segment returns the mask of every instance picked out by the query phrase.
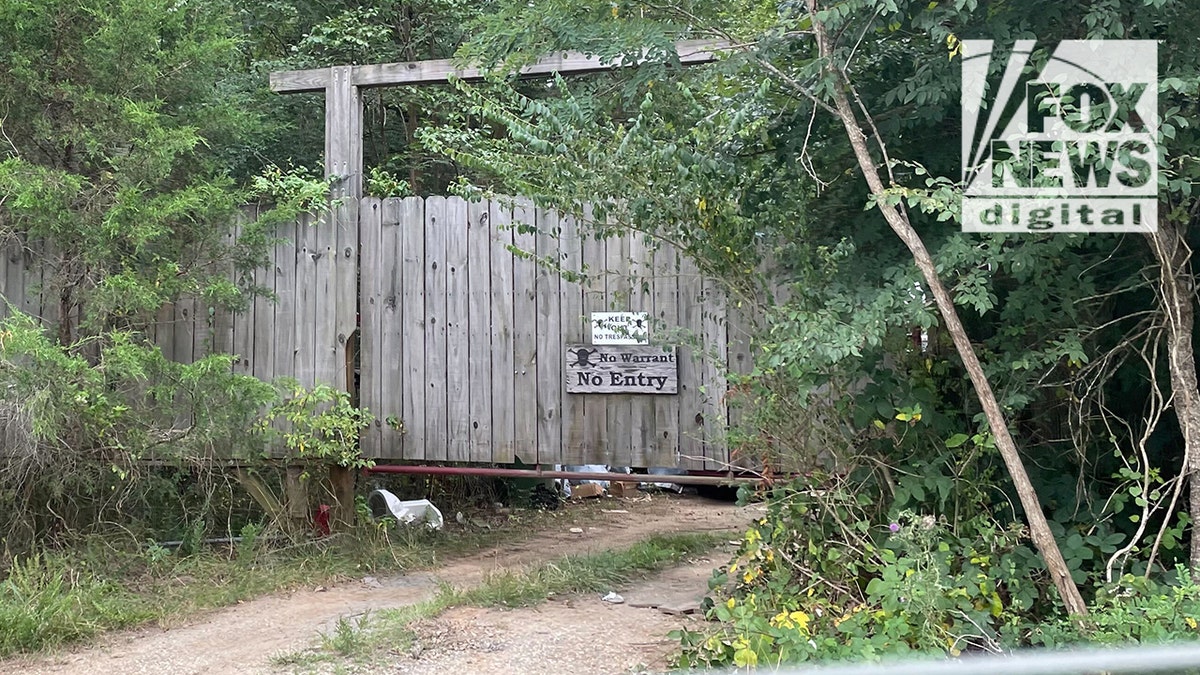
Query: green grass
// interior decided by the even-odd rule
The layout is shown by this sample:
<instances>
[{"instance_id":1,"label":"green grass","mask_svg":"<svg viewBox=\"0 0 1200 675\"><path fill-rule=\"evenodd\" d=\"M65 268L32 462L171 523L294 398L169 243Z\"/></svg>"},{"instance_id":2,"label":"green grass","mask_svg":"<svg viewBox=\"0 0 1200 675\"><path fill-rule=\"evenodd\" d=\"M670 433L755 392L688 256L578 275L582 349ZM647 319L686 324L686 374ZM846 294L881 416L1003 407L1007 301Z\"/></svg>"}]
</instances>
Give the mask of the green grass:
<instances>
[{"instance_id":1,"label":"green grass","mask_svg":"<svg viewBox=\"0 0 1200 675\"><path fill-rule=\"evenodd\" d=\"M367 524L323 540L273 547L262 541L233 548L212 548L190 555L126 540L123 544L96 537L81 539L69 547L40 552L8 562L7 569L0 568L0 656L50 650L86 640L106 631L153 623L165 626L179 625L201 613L280 590L319 586L372 574L427 568L443 559L461 555L504 541L513 542L537 530L542 521L556 516L529 512L512 518L518 527L431 533L420 528L388 530Z\"/></svg>"},{"instance_id":2,"label":"green grass","mask_svg":"<svg viewBox=\"0 0 1200 675\"><path fill-rule=\"evenodd\" d=\"M444 590L449 606L513 607L528 606L543 601L550 595L605 591L633 577L661 570L674 565L686 557L711 550L721 538L711 534L684 533L653 536L627 549L609 551L587 556L569 556L522 571L507 570L487 576L480 586L460 591Z\"/></svg>"},{"instance_id":3,"label":"green grass","mask_svg":"<svg viewBox=\"0 0 1200 675\"><path fill-rule=\"evenodd\" d=\"M569 556L521 570L508 570L486 576L479 585L464 590L443 586L431 600L399 608L380 611L367 620L339 622L331 634L323 635L319 649L283 654L272 659L276 665L303 668L345 660L367 663L385 656L410 649L416 639L411 626L417 621L434 617L452 608L463 606L496 607L523 607L539 604L552 596L609 591L621 583L671 567L691 556L708 552L728 536L724 533L679 533L652 536L628 548L581 556Z\"/></svg>"},{"instance_id":4,"label":"green grass","mask_svg":"<svg viewBox=\"0 0 1200 675\"><path fill-rule=\"evenodd\" d=\"M41 555L35 555L12 564L6 579L0 585L0 654L49 648L89 637L109 627L134 624L150 617L131 594L114 584L97 579L94 575L68 566L61 558Z\"/></svg>"}]
</instances>

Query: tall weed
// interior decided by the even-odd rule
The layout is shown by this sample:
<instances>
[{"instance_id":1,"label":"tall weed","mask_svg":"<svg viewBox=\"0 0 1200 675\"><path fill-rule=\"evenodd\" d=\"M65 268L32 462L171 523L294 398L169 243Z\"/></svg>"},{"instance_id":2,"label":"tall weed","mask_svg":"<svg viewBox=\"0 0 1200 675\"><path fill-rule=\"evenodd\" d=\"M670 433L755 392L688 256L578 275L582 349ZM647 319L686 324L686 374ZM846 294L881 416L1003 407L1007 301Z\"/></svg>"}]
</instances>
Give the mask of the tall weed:
<instances>
[{"instance_id":1,"label":"tall weed","mask_svg":"<svg viewBox=\"0 0 1200 675\"><path fill-rule=\"evenodd\" d=\"M89 637L102 630L132 624L149 618L122 599L124 592L111 583L100 581L88 573L75 569L66 559L38 553L12 563L6 579L0 583L0 655L46 649Z\"/></svg>"}]
</instances>

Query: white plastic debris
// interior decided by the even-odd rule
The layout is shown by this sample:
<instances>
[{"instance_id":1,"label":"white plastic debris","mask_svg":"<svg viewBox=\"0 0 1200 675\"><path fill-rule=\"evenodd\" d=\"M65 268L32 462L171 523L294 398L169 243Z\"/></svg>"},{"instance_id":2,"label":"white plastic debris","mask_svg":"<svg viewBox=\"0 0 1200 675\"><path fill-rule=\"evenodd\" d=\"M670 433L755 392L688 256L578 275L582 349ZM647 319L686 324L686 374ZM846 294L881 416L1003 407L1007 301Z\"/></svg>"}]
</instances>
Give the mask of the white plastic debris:
<instances>
[{"instance_id":1,"label":"white plastic debris","mask_svg":"<svg viewBox=\"0 0 1200 675\"><path fill-rule=\"evenodd\" d=\"M614 592L610 591L609 593L602 597L602 601L607 602L613 604L620 604L624 603L624 598L620 595Z\"/></svg>"},{"instance_id":2,"label":"white plastic debris","mask_svg":"<svg viewBox=\"0 0 1200 675\"><path fill-rule=\"evenodd\" d=\"M392 517L400 524L410 524L418 522L422 522L431 529L442 529L444 522L442 514L428 499L403 501L387 490L378 489L370 493L368 501L372 516L376 520L386 517Z\"/></svg>"},{"instance_id":3,"label":"white plastic debris","mask_svg":"<svg viewBox=\"0 0 1200 675\"><path fill-rule=\"evenodd\" d=\"M662 475L666 476L673 475L683 475L687 472L678 468L660 467L650 467L646 472L652 475ZM655 487L662 489L673 491L677 493L682 493L683 487L679 484L663 482L656 482L651 484Z\"/></svg>"},{"instance_id":4,"label":"white plastic debris","mask_svg":"<svg viewBox=\"0 0 1200 675\"><path fill-rule=\"evenodd\" d=\"M608 473L609 469L607 465L567 465L564 470L571 472L584 473ZM608 487L608 481L598 480L578 480L577 483L581 484L594 483L606 488Z\"/></svg>"}]
</instances>

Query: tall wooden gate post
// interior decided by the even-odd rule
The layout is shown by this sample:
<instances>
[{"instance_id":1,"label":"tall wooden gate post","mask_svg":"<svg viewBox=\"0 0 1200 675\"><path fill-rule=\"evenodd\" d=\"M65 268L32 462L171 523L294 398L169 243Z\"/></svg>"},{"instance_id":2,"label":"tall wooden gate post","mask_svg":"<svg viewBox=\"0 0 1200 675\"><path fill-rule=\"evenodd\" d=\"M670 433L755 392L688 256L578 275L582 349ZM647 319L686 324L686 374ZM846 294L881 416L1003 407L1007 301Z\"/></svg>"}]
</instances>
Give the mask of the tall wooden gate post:
<instances>
[{"instance_id":1,"label":"tall wooden gate post","mask_svg":"<svg viewBox=\"0 0 1200 675\"><path fill-rule=\"evenodd\" d=\"M339 273L338 278L335 333L336 341L333 356L335 383L349 392L353 390L355 375L352 361L347 357L350 337L357 327L358 270L359 205L362 195L362 169L363 157L362 124L363 107L359 88L352 81L352 66L336 66L329 69L329 80L326 87L325 174L331 181L332 208L329 213L336 244L333 253L337 258L337 267L349 264L353 274ZM357 472L332 464L329 468L329 481L332 488L333 523L343 528L353 524L355 516L354 494Z\"/></svg>"},{"instance_id":2,"label":"tall wooden gate post","mask_svg":"<svg viewBox=\"0 0 1200 675\"><path fill-rule=\"evenodd\" d=\"M332 288L323 291L322 299L334 301L333 323L317 327L316 364L312 382L301 382L306 386L314 386L319 380L350 392L354 385L353 363L346 357L351 337L357 327L358 263L358 208L362 193L362 102L360 90L353 81L353 66L336 66L313 72L305 91L325 91L325 177L330 183L330 207L322 221L317 224L316 245L297 252L313 256L313 263L320 269L332 272ZM344 526L353 522L355 510L353 501L355 472L336 466L329 466L329 481L332 488L333 522ZM307 490L307 483L292 482L289 486L292 492ZM295 501L307 501L303 495L294 494Z\"/></svg>"}]
</instances>

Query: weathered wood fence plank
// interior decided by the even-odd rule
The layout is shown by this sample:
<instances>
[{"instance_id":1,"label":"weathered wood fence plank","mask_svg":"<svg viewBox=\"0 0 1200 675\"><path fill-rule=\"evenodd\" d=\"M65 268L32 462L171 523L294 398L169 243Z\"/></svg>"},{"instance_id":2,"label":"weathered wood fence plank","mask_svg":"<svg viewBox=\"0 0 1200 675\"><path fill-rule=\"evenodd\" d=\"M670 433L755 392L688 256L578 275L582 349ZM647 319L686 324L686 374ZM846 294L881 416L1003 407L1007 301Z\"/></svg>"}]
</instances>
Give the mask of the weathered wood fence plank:
<instances>
[{"instance_id":1,"label":"weathered wood fence plank","mask_svg":"<svg viewBox=\"0 0 1200 675\"><path fill-rule=\"evenodd\" d=\"M361 316L359 330L359 354L360 370L358 388L360 405L367 408L377 419L360 434L360 449L364 456L374 458L382 456L383 425L387 415L383 408L382 376L386 366L382 349L382 337L381 320L386 311L383 306L383 287L386 268L382 253L382 242L384 225L383 204L379 199L365 198L360 207L361 236L359 261L361 273ZM400 326L393 312L391 317L396 327Z\"/></svg>"},{"instance_id":2,"label":"weathered wood fence plank","mask_svg":"<svg viewBox=\"0 0 1200 675\"><path fill-rule=\"evenodd\" d=\"M442 225L446 244L446 319L447 367L446 383L447 395L447 460L455 462L470 461L471 432L470 381L470 325L468 249L468 230L466 202L460 199L448 199L446 207L445 219Z\"/></svg>"},{"instance_id":3,"label":"weathered wood fence plank","mask_svg":"<svg viewBox=\"0 0 1200 675\"><path fill-rule=\"evenodd\" d=\"M538 261L535 284L536 338L534 364L537 391L536 408L537 425L536 456L562 457L562 441L563 431L561 410L564 397L561 384L562 380L563 345L560 309L563 293L562 282L558 267L561 261L560 244L560 221L557 213L539 209L537 213L536 254Z\"/></svg>"},{"instance_id":4,"label":"weathered wood fence plank","mask_svg":"<svg viewBox=\"0 0 1200 675\"><path fill-rule=\"evenodd\" d=\"M560 321L562 344L577 344L586 342L588 323L583 313L583 287L579 281L583 268L583 250L577 220L572 216L564 216L560 221L560 235L561 265L564 275L560 283ZM564 380L559 391L562 409L562 464L576 465L585 464L586 414L586 396L568 396Z\"/></svg>"},{"instance_id":5,"label":"weathered wood fence plank","mask_svg":"<svg viewBox=\"0 0 1200 675\"><path fill-rule=\"evenodd\" d=\"M702 304L702 279L694 262L682 254L679 263L679 325L689 343L680 348L679 363L680 392L679 397L679 466L690 469L703 469L704 433L703 406L701 390L704 371L698 350L692 346L692 341L703 333Z\"/></svg>"},{"instance_id":6,"label":"weathered wood fence plank","mask_svg":"<svg viewBox=\"0 0 1200 675\"><path fill-rule=\"evenodd\" d=\"M332 253L334 263L331 268L334 306L331 310L334 316L332 341L334 373L331 384L342 390L353 391L355 386L353 355L350 351L353 334L357 331L360 318L358 304L360 263L359 259L360 213L361 203L357 200L346 199L337 208L335 244Z\"/></svg>"},{"instance_id":7,"label":"weathered wood fence plank","mask_svg":"<svg viewBox=\"0 0 1200 675\"><path fill-rule=\"evenodd\" d=\"M702 290L703 326L702 341L706 354L702 361L702 400L704 435L704 468L708 470L727 470L727 411L725 400L727 388L725 370L727 362L727 338L724 294L714 281L705 278Z\"/></svg>"},{"instance_id":8,"label":"weathered wood fence plank","mask_svg":"<svg viewBox=\"0 0 1200 675\"><path fill-rule=\"evenodd\" d=\"M293 327L295 351L294 377L302 386L311 387L316 384L316 364L317 344L316 339L318 319L316 311L316 276L317 230L320 226L313 224L311 217L302 218L297 227L295 248L296 258L294 265L296 277L295 320Z\"/></svg>"},{"instance_id":9,"label":"weathered wood fence plank","mask_svg":"<svg viewBox=\"0 0 1200 675\"><path fill-rule=\"evenodd\" d=\"M253 344L251 356L250 374L264 381L273 381L276 376L275 366L276 332L274 300L278 293L276 284L278 264L275 254L275 246L272 245L267 266L255 270L254 278L255 285L262 288L262 292L254 297L248 324Z\"/></svg>"},{"instance_id":10,"label":"weathered wood fence plank","mask_svg":"<svg viewBox=\"0 0 1200 675\"><path fill-rule=\"evenodd\" d=\"M679 312L679 292L678 253L674 247L661 245L653 253L653 274L654 278L653 319L651 330L651 341L654 345L667 343L673 331L677 331ZM648 462L648 466L672 466L676 464L679 451L680 396L654 398L655 431L654 442Z\"/></svg>"},{"instance_id":11,"label":"weathered wood fence plank","mask_svg":"<svg viewBox=\"0 0 1200 675\"><path fill-rule=\"evenodd\" d=\"M607 239L605 243L604 275L605 279L605 311L631 311L630 257L631 251L630 235L626 234ZM603 397L607 406L607 443L604 464L631 464L633 450L632 437L634 430L632 395L616 394Z\"/></svg>"},{"instance_id":12,"label":"weathered wood fence plank","mask_svg":"<svg viewBox=\"0 0 1200 675\"><path fill-rule=\"evenodd\" d=\"M535 212L529 200L520 199L514 204L512 220L514 225L513 236L514 255L513 260L513 312L514 360L513 371L514 389L517 395L514 405L514 451L517 458L526 463L536 463L538 442L537 404L538 398L536 371L538 321L536 302L536 263L532 258L536 250L536 237L531 228L536 226Z\"/></svg>"},{"instance_id":13,"label":"weathered wood fence plank","mask_svg":"<svg viewBox=\"0 0 1200 675\"><path fill-rule=\"evenodd\" d=\"M297 294L298 230L306 225L301 219L292 225L280 228L278 239L274 248L276 301L273 306L275 327L274 376L278 378L295 378L296 374Z\"/></svg>"},{"instance_id":14,"label":"weathered wood fence plank","mask_svg":"<svg viewBox=\"0 0 1200 675\"><path fill-rule=\"evenodd\" d=\"M630 232L625 235L629 242L628 265L629 299L627 305L628 311L644 311L649 316L653 314L652 257L643 235L638 232ZM650 462L650 456L654 441L654 432L656 403L652 397L644 396L630 396L630 441L631 445L630 466L656 466Z\"/></svg>"},{"instance_id":15,"label":"weathered wood fence plank","mask_svg":"<svg viewBox=\"0 0 1200 675\"><path fill-rule=\"evenodd\" d=\"M425 226L425 201L416 197L403 200L397 228L399 232L397 260L403 261L399 278L401 282L402 331L400 336L405 375L400 384L403 397L403 415L401 419L405 430L401 456L406 459L424 459L426 446L425 401L427 392L425 364L426 352L425 332L426 320L426 303L424 279L426 266L424 230ZM385 454L390 449L385 443ZM393 383L385 383L385 388Z\"/></svg>"},{"instance_id":16,"label":"weathered wood fence plank","mask_svg":"<svg viewBox=\"0 0 1200 675\"><path fill-rule=\"evenodd\" d=\"M491 202L491 273L491 332L492 366L491 382L493 415L492 420L493 429L492 462L513 463L515 455L515 413L513 320L513 256L510 247L513 241L511 209L498 202Z\"/></svg>"},{"instance_id":17,"label":"weathered wood fence plank","mask_svg":"<svg viewBox=\"0 0 1200 675\"><path fill-rule=\"evenodd\" d=\"M365 227L363 233L362 256L372 255L371 263L378 272L373 278L368 276L367 267L363 265L362 284L376 296L374 306L363 304L363 326L367 325L367 313L373 311L372 328L362 334L362 347L371 349L369 358L364 354L362 365L364 379L368 368L372 369L370 393L377 396L374 410L380 435L380 456L389 457L405 456L411 441L414 446L422 436L422 429L409 430L400 420L412 419L414 397L423 391L423 375L418 376L416 388L406 385L414 374L423 372L423 353L411 350L406 344L405 336L411 333L404 303L412 302L414 311L423 312L422 294L417 294L411 299L406 296L405 275L410 265L407 259L405 229L420 231L411 221L423 222L419 200L386 199L381 204L379 235L370 235L375 252L368 254ZM408 369L415 361L421 364L415 372ZM413 273L413 277L419 277L421 270L419 263ZM423 329L421 341L415 341L417 349L423 348ZM377 337L377 345L369 346L366 342ZM415 436L406 436L405 431L415 431Z\"/></svg>"},{"instance_id":18,"label":"weathered wood fence plank","mask_svg":"<svg viewBox=\"0 0 1200 675\"><path fill-rule=\"evenodd\" d=\"M580 227L583 262L586 278L583 289L583 317L590 317L592 312L607 311L605 270L606 266L606 240L595 238L589 229L592 218L591 209L585 209ZM608 404L606 396L587 396L584 403L584 439L582 445L583 463L607 463L610 453L608 433ZM585 340L590 340L590 323L584 334Z\"/></svg>"},{"instance_id":19,"label":"weathered wood fence plank","mask_svg":"<svg viewBox=\"0 0 1200 675\"><path fill-rule=\"evenodd\" d=\"M468 204L467 218L468 340L469 362L469 461L489 463L492 457L492 393L491 290L492 286L491 259L492 242L489 202L479 201Z\"/></svg>"},{"instance_id":20,"label":"weathered wood fence plank","mask_svg":"<svg viewBox=\"0 0 1200 675\"><path fill-rule=\"evenodd\" d=\"M426 200L425 223L425 296L426 414L426 444L425 459L444 461L448 459L447 356L447 291L446 234L447 206L445 197L431 197Z\"/></svg>"}]
</instances>

